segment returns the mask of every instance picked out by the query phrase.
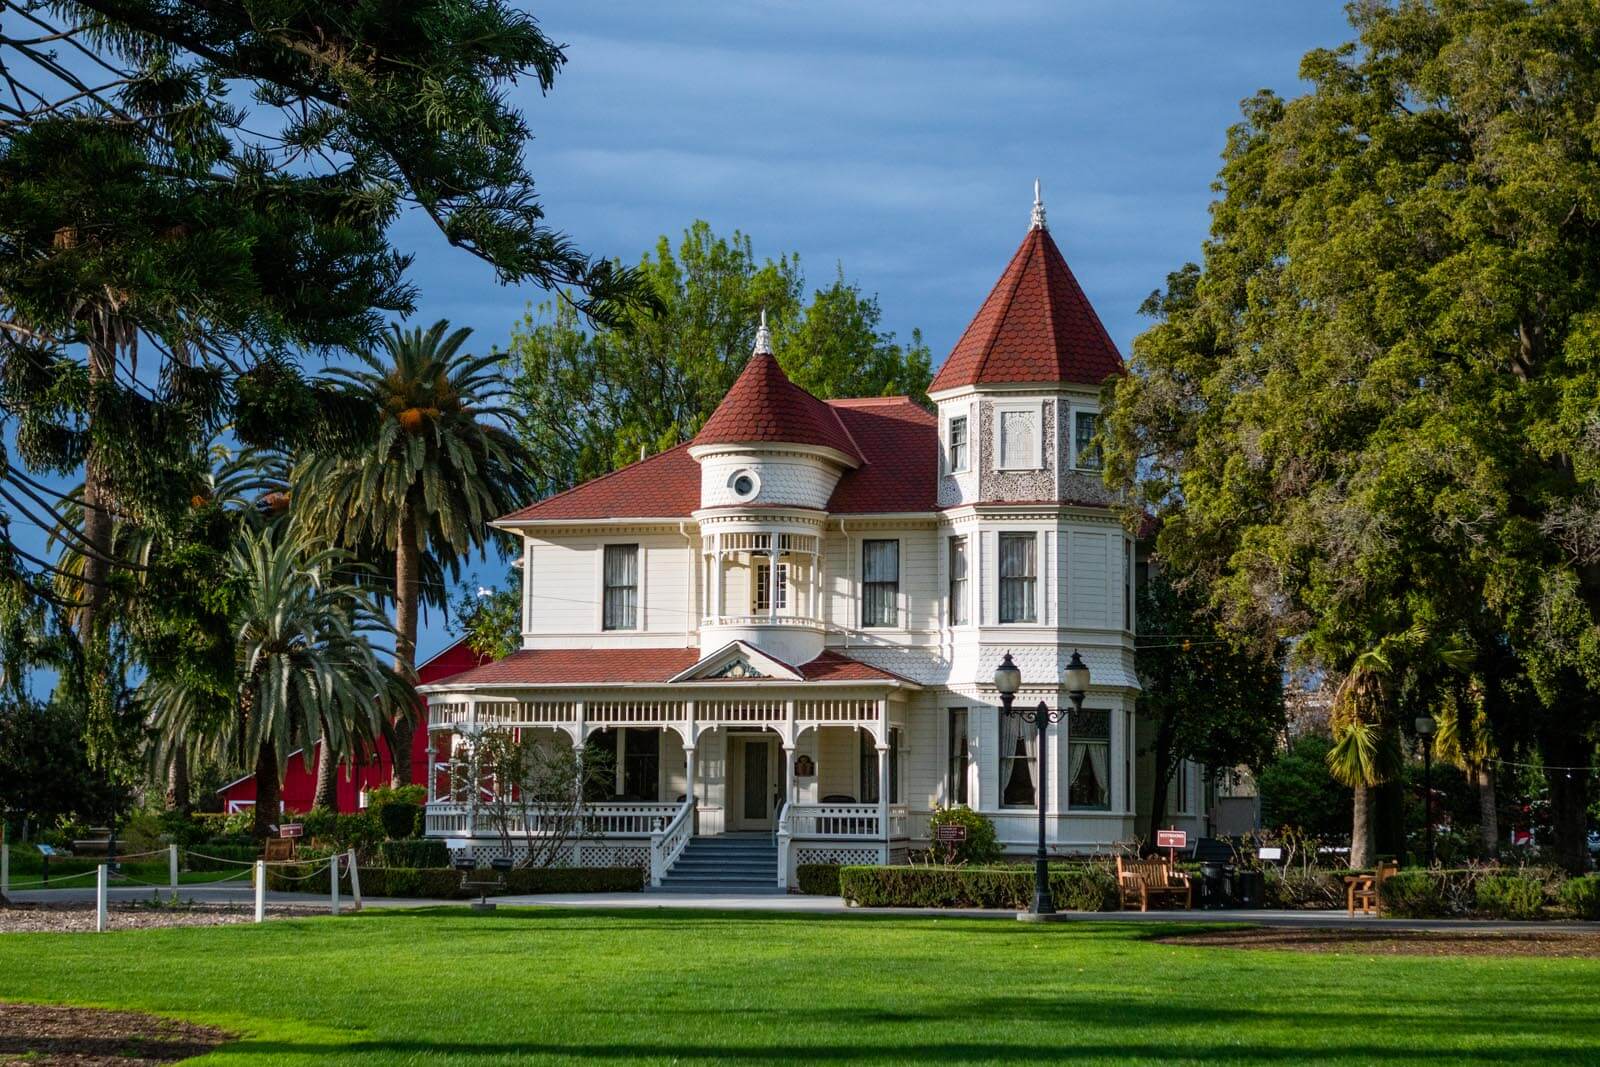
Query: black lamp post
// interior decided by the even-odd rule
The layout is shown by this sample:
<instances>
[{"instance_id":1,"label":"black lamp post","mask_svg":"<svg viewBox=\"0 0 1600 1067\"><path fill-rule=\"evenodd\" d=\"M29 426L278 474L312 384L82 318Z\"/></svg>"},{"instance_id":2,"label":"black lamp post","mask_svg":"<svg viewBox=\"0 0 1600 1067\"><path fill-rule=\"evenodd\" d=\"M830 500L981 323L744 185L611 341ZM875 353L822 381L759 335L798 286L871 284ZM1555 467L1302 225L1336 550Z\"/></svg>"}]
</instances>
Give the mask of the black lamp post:
<instances>
[{"instance_id":1,"label":"black lamp post","mask_svg":"<svg viewBox=\"0 0 1600 1067\"><path fill-rule=\"evenodd\" d=\"M1016 715L1022 722L1036 725L1038 734L1036 747L1038 766L1036 794L1038 805L1038 842L1035 860L1035 892L1029 915L1054 915L1055 909L1049 886L1046 846L1046 795L1048 786L1046 734L1048 725L1066 717L1066 711L1052 709L1043 701L1030 710L1015 710L1012 705L1021 685L1021 671L1014 663L1008 650L994 675L994 682L1000 698L1004 715ZM1089 671L1076 649L1062 678L1074 709L1081 709L1089 682Z\"/></svg>"},{"instance_id":2,"label":"black lamp post","mask_svg":"<svg viewBox=\"0 0 1600 1067\"><path fill-rule=\"evenodd\" d=\"M1431 715L1426 713L1416 718L1414 725L1420 738L1424 762L1424 790L1427 864L1431 868L1435 862L1434 822L1432 812L1431 767L1431 738L1435 730L1435 721Z\"/></svg>"}]
</instances>

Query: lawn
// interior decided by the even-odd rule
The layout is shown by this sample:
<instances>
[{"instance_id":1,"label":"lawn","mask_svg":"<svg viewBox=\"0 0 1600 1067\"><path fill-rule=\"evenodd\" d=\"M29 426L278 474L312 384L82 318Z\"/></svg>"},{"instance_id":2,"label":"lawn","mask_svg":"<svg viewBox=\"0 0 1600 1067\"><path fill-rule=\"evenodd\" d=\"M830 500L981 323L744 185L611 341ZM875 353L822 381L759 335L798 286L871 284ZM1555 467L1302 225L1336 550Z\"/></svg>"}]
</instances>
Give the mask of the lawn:
<instances>
[{"instance_id":1,"label":"lawn","mask_svg":"<svg viewBox=\"0 0 1600 1067\"><path fill-rule=\"evenodd\" d=\"M818 917L683 912L514 910L483 916L454 908L274 922L257 926L0 937L0 999L150 1010L240 1031L247 1037L204 1063L477 1064L537 1061L876 1061L1351 1060L1600 1062L1600 962L1592 960L1327 956L1155 944L1152 927L1101 923L1037 927L999 919L931 919L865 915Z\"/></svg>"}]
</instances>

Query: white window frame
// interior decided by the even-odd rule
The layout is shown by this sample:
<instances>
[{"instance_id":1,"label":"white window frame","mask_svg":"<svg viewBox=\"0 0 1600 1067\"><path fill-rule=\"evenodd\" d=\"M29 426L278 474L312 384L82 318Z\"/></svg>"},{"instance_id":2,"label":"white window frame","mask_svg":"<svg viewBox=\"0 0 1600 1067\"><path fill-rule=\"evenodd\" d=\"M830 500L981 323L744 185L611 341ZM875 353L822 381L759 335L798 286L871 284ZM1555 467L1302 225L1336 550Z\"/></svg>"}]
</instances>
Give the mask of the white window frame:
<instances>
[{"instance_id":1,"label":"white window frame","mask_svg":"<svg viewBox=\"0 0 1600 1067\"><path fill-rule=\"evenodd\" d=\"M992 407L994 465L996 470L1026 471L1044 469L1044 402L1036 400L1022 401L996 401ZM1034 425L1032 454L1022 463L1005 463L1006 455L1003 430L1006 414L1019 412L1031 415Z\"/></svg>"},{"instance_id":2,"label":"white window frame","mask_svg":"<svg viewBox=\"0 0 1600 1067\"><path fill-rule=\"evenodd\" d=\"M974 759L973 731L974 721L972 709L966 706L951 706L946 709L945 724L944 798L944 804L948 807L961 803L970 808L974 808L975 792L973 779ZM954 787L957 779L953 766L957 753L952 743L954 739L954 721L958 712L962 717L962 735L966 746L960 773L961 791L967 795L964 801L958 799Z\"/></svg>"},{"instance_id":3,"label":"white window frame","mask_svg":"<svg viewBox=\"0 0 1600 1067\"><path fill-rule=\"evenodd\" d=\"M971 460L973 437L971 422L967 411L950 415L945 423L945 439L947 474L965 473L971 469ZM955 459L953 432L956 422L963 424L965 438L962 444L964 455L959 465Z\"/></svg>"},{"instance_id":4,"label":"white window frame","mask_svg":"<svg viewBox=\"0 0 1600 1067\"><path fill-rule=\"evenodd\" d=\"M646 556L643 543L637 539L603 542L598 553L596 578L597 592L597 610L596 627L600 633L631 633L643 631L645 611L645 573L644 569ZM630 627L606 627L605 622L605 560L607 549L613 547L633 547L635 551L635 582L634 625Z\"/></svg>"},{"instance_id":5,"label":"white window frame","mask_svg":"<svg viewBox=\"0 0 1600 1067\"><path fill-rule=\"evenodd\" d=\"M858 627L863 630L894 631L905 629L908 623L905 599L905 540L898 536L888 537L863 537L859 543ZM873 542L895 542L896 567L894 604L895 620L892 624L867 623L866 584L866 545Z\"/></svg>"},{"instance_id":6,"label":"white window frame","mask_svg":"<svg viewBox=\"0 0 1600 1067\"><path fill-rule=\"evenodd\" d=\"M945 574L947 623L951 628L971 626L973 621L973 589L974 585L973 538L966 534L953 534L946 538L945 557ZM966 574L961 580L964 586L960 600L960 606L965 608L964 621L958 621L957 600L953 589L956 579L954 572L955 547L958 542L962 545L966 566Z\"/></svg>"},{"instance_id":7,"label":"white window frame","mask_svg":"<svg viewBox=\"0 0 1600 1067\"><path fill-rule=\"evenodd\" d=\"M1078 450L1077 427L1079 414L1093 415L1098 421L1101 417L1101 413L1097 407L1090 405L1069 405L1068 414L1068 445L1070 452L1070 466L1075 471L1093 474L1099 474L1103 468L1103 457L1101 467L1089 468L1081 466Z\"/></svg>"},{"instance_id":8,"label":"white window frame","mask_svg":"<svg viewBox=\"0 0 1600 1067\"><path fill-rule=\"evenodd\" d=\"M1009 627L1037 627L1043 624L1042 599L1044 579L1041 573L1044 538L1040 531L1025 529L996 530L994 560L995 594L995 625ZM1002 620L1004 580L1007 580L1001 571L1004 554L1001 548L1002 539L1014 536L1027 537L1033 540L1033 590L1032 619L1011 621Z\"/></svg>"},{"instance_id":9,"label":"white window frame","mask_svg":"<svg viewBox=\"0 0 1600 1067\"><path fill-rule=\"evenodd\" d=\"M770 573L772 564L769 558L757 558L755 561L751 593L752 597L752 610L759 613L771 611L770 601L763 603L762 595L763 587L770 584ZM788 561L780 561L777 565L777 607L780 612L788 610L790 584L790 570Z\"/></svg>"}]
</instances>

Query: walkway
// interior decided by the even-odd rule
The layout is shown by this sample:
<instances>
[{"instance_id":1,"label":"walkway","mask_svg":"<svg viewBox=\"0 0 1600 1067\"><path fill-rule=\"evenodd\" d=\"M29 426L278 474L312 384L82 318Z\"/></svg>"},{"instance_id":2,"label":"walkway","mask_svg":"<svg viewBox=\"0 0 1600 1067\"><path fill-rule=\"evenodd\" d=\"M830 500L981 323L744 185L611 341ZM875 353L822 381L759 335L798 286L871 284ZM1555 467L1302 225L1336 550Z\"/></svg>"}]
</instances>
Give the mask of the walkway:
<instances>
[{"instance_id":1,"label":"walkway","mask_svg":"<svg viewBox=\"0 0 1600 1067\"><path fill-rule=\"evenodd\" d=\"M752 896L651 893L605 893L491 897L500 906L600 909L687 909L743 912L776 912L794 914L997 919L1015 921L1014 912L993 910L909 908L851 908L841 898L797 895ZM1063 925L1100 922L1210 924L1229 923L1288 928L1413 930L1505 932L1600 932L1600 922L1511 922L1487 920L1415 920L1348 916L1344 911L1200 910L1178 911L1067 913ZM179 886L181 900L248 906L254 898L249 886L231 887ZM93 902L93 888L19 891L11 894L15 902ZM371 908L466 907L466 901L366 897L363 904ZM268 904L327 905L326 894L268 892ZM109 892L113 901L151 900L152 892L148 887L112 887ZM348 910L351 899L347 893L341 895L341 906Z\"/></svg>"}]
</instances>

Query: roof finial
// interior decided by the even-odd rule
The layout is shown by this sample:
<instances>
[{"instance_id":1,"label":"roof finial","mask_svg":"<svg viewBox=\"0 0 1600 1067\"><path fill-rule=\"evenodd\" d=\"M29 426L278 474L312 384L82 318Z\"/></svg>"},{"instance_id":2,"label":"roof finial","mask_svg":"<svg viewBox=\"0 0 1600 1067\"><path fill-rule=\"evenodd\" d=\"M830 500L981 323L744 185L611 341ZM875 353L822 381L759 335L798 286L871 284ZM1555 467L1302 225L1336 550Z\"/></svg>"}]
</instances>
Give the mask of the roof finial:
<instances>
[{"instance_id":1,"label":"roof finial","mask_svg":"<svg viewBox=\"0 0 1600 1067\"><path fill-rule=\"evenodd\" d=\"M760 322L754 345L753 354L772 354L771 335L767 325L765 308L760 312Z\"/></svg>"},{"instance_id":2,"label":"roof finial","mask_svg":"<svg viewBox=\"0 0 1600 1067\"><path fill-rule=\"evenodd\" d=\"M1031 229L1047 229L1045 210L1041 194L1041 182L1036 178L1034 184L1034 199L1032 207L1031 224Z\"/></svg>"}]
</instances>

